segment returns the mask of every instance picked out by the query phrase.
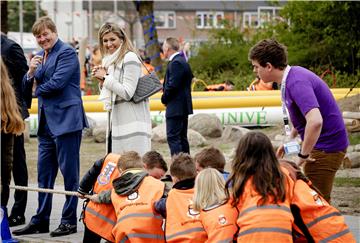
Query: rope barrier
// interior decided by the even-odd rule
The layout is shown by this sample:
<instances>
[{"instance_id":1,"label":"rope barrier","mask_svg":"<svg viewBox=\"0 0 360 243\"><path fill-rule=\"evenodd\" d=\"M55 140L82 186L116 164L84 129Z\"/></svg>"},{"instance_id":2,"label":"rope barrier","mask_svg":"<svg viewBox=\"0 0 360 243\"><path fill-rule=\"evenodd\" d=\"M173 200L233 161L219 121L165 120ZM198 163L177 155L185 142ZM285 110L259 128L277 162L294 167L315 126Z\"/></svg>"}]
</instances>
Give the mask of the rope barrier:
<instances>
[{"instance_id":1,"label":"rope barrier","mask_svg":"<svg viewBox=\"0 0 360 243\"><path fill-rule=\"evenodd\" d=\"M57 194L61 194L71 196L78 196L78 193L75 191L67 191L51 189L43 188L34 188L22 186L18 186L14 185L16 186L10 186L10 189L22 190L27 191L31 191L47 193ZM84 195L85 198L87 198L87 195Z\"/></svg>"}]
</instances>

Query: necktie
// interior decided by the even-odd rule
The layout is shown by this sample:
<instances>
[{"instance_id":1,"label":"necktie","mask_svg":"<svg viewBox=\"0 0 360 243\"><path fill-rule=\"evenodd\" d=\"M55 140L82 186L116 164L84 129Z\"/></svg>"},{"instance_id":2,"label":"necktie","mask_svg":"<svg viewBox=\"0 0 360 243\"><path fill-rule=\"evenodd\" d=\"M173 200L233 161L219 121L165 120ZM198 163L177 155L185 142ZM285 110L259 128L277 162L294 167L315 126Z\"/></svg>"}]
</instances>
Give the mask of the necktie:
<instances>
[{"instance_id":1,"label":"necktie","mask_svg":"<svg viewBox=\"0 0 360 243\"><path fill-rule=\"evenodd\" d=\"M45 51L44 54L43 60L43 64L45 64L46 61L48 56L48 51Z\"/></svg>"}]
</instances>

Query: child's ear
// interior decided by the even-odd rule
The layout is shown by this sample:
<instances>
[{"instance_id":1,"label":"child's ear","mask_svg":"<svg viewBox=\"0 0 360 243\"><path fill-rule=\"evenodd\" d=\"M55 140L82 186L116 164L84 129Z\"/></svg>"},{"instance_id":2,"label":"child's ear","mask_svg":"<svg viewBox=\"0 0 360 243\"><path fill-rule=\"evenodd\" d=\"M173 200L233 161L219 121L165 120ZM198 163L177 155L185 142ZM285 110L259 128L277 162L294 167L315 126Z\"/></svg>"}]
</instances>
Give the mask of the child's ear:
<instances>
[{"instance_id":1,"label":"child's ear","mask_svg":"<svg viewBox=\"0 0 360 243\"><path fill-rule=\"evenodd\" d=\"M147 164L143 163L143 167L146 171L148 168Z\"/></svg>"}]
</instances>

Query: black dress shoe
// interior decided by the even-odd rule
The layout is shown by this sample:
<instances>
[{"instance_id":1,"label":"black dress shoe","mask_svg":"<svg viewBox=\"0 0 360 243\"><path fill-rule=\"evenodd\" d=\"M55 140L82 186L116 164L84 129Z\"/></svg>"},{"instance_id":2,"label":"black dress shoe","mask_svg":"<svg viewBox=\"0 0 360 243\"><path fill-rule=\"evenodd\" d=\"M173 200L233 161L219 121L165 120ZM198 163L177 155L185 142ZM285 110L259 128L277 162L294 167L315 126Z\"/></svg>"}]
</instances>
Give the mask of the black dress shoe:
<instances>
[{"instance_id":1,"label":"black dress shoe","mask_svg":"<svg viewBox=\"0 0 360 243\"><path fill-rule=\"evenodd\" d=\"M23 216L16 216L10 215L8 219L9 227L17 226L20 225L25 224L25 217Z\"/></svg>"},{"instance_id":2,"label":"black dress shoe","mask_svg":"<svg viewBox=\"0 0 360 243\"><path fill-rule=\"evenodd\" d=\"M58 228L51 232L50 235L52 237L62 236L72 234L77 232L77 226L75 225L65 224L61 223Z\"/></svg>"},{"instance_id":3,"label":"black dress shoe","mask_svg":"<svg viewBox=\"0 0 360 243\"><path fill-rule=\"evenodd\" d=\"M21 229L15 230L12 233L15 235L24 235L31 234L48 233L49 231L49 225L47 224L35 224L29 223L27 226Z\"/></svg>"}]
</instances>

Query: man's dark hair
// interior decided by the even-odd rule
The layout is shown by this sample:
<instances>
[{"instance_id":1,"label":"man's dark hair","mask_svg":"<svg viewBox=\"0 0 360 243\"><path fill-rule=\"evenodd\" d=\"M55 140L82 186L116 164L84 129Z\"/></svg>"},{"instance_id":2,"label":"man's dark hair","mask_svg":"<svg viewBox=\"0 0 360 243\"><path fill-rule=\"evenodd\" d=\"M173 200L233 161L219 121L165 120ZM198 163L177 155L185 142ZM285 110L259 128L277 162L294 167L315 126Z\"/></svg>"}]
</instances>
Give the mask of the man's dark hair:
<instances>
[{"instance_id":1,"label":"man's dark hair","mask_svg":"<svg viewBox=\"0 0 360 243\"><path fill-rule=\"evenodd\" d=\"M275 40L273 39L264 39L259 42L249 50L249 60L252 61L257 61L262 67L266 67L266 63L269 63L276 68L283 70L287 65L287 51L286 47Z\"/></svg>"}]
</instances>

